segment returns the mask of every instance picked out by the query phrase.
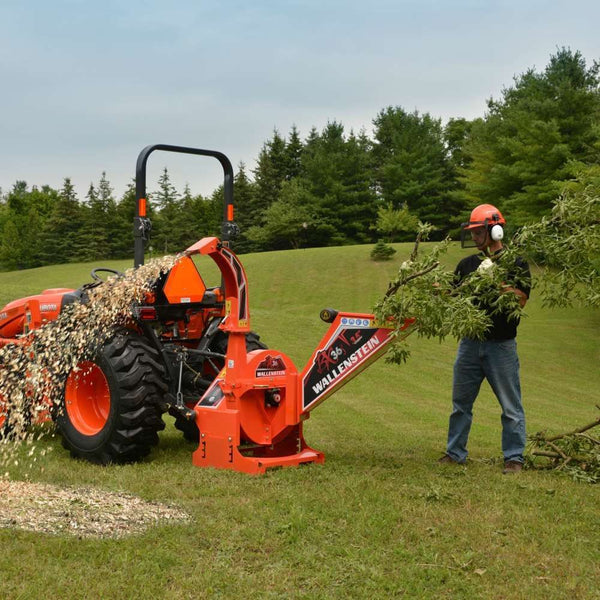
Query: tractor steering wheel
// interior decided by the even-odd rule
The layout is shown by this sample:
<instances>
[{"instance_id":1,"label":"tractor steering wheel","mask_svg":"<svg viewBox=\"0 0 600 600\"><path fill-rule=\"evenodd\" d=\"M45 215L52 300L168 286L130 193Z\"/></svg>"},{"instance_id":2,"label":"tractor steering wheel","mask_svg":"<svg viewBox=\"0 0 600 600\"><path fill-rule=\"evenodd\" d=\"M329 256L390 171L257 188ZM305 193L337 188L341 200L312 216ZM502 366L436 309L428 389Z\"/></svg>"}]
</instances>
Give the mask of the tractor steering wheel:
<instances>
[{"instance_id":1,"label":"tractor steering wheel","mask_svg":"<svg viewBox=\"0 0 600 600\"><path fill-rule=\"evenodd\" d=\"M120 277L124 276L123 272L114 269L103 267L99 267L93 269L90 274L93 280L100 282L104 282L105 280L101 278L98 274L98 272L106 272L114 274Z\"/></svg>"}]
</instances>

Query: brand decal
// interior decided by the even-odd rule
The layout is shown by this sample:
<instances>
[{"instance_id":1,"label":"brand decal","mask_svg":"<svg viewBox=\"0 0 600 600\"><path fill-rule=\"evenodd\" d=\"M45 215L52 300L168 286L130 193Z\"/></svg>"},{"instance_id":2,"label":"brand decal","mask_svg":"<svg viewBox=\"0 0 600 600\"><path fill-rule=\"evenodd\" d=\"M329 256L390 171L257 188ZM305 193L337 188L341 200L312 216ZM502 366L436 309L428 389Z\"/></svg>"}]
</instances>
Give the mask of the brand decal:
<instances>
[{"instance_id":1,"label":"brand decal","mask_svg":"<svg viewBox=\"0 0 600 600\"><path fill-rule=\"evenodd\" d=\"M303 407L306 408L321 398L327 395L342 379L351 378L368 365L390 340L390 329L362 328L363 323L363 319L354 319L355 324L361 328L343 328L334 334L332 341L322 350L317 353L310 369L303 379Z\"/></svg>"},{"instance_id":2,"label":"brand decal","mask_svg":"<svg viewBox=\"0 0 600 600\"><path fill-rule=\"evenodd\" d=\"M58 308L57 304L51 303L47 304L41 304L40 306L40 310L41 312L45 312L56 311Z\"/></svg>"},{"instance_id":3,"label":"brand decal","mask_svg":"<svg viewBox=\"0 0 600 600\"><path fill-rule=\"evenodd\" d=\"M272 357L271 355L267 355L265 359L258 365L255 373L256 377L269 377L282 376L286 374L286 366L281 357Z\"/></svg>"},{"instance_id":4,"label":"brand decal","mask_svg":"<svg viewBox=\"0 0 600 600\"><path fill-rule=\"evenodd\" d=\"M9 315L5 312L1 312L3 313L0 313L0 320L6 319L8 316Z\"/></svg>"}]
</instances>

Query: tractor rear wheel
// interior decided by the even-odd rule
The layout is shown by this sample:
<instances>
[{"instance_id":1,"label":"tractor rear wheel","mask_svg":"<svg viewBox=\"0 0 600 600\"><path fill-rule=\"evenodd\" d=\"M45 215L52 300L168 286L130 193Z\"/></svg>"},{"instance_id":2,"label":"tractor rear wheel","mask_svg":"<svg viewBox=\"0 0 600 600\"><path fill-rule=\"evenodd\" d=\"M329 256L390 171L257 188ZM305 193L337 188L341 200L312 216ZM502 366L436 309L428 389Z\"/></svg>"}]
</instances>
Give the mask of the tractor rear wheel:
<instances>
[{"instance_id":1,"label":"tractor rear wheel","mask_svg":"<svg viewBox=\"0 0 600 600\"><path fill-rule=\"evenodd\" d=\"M160 362L159 352L134 331L120 330L99 349L93 360L81 362L69 375L65 384L64 401L56 416L56 422L63 439L63 445L75 456L99 464L135 462L150 453L151 447L158 443L158 431L164 429L165 425L161 418L163 397L167 389L164 366Z\"/></svg>"},{"instance_id":2,"label":"tractor rear wheel","mask_svg":"<svg viewBox=\"0 0 600 600\"><path fill-rule=\"evenodd\" d=\"M185 439L195 443L199 443L199 431L196 425L195 421L188 420L179 414L175 414L175 421L174 426L183 433ZM228 335L220 330L209 346L209 350L213 352L225 355L227 351L228 339ZM266 349L267 347L264 343L260 341L260 336L254 332L249 332L246 336L246 352L261 349ZM220 371L224 366L224 361L218 361L213 358L213 362ZM212 374L213 380L218 374L218 372ZM187 407L192 409L194 404Z\"/></svg>"}]
</instances>

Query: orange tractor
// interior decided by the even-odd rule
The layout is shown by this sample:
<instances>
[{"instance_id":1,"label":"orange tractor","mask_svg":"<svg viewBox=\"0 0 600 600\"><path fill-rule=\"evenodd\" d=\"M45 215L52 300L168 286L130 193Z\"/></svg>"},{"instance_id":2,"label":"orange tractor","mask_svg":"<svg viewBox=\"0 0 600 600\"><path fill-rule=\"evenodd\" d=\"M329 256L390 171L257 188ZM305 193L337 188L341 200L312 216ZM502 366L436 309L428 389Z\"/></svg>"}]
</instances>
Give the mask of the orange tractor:
<instances>
[{"instance_id":1,"label":"orange tractor","mask_svg":"<svg viewBox=\"0 0 600 600\"><path fill-rule=\"evenodd\" d=\"M233 221L233 170L229 159L221 152L167 145L146 146L138 158L136 172L135 267L142 265L151 224L146 214L146 166L149 155L157 150L218 158L224 170L224 216L221 241L215 237L204 238L187 249L172 269L154 283L144 302L134 307L127 325L107 339L92 359L77 366L66 379L60 405L52 412L65 446L74 456L104 464L136 461L147 455L158 440L158 431L165 427L161 414L167 411L175 417L175 426L198 445L193 454L193 464L261 474L268 468L324 461L324 454L309 447L303 437L303 423L315 407L384 353L393 337L393 326L377 324L373 315L323 310L320 317L331 325L301 372L283 352L267 348L251 330L247 279L243 266L228 244L237 229ZM0 310L0 346L23 343L30 332L55 319L68 303L85 301L85 285L81 290L54 289L10 303ZM208 289L193 259L195 255L209 256L221 272L221 285ZM99 279L98 272L114 270L94 269L91 277ZM0 429L5 425L0 405Z\"/></svg>"}]
</instances>

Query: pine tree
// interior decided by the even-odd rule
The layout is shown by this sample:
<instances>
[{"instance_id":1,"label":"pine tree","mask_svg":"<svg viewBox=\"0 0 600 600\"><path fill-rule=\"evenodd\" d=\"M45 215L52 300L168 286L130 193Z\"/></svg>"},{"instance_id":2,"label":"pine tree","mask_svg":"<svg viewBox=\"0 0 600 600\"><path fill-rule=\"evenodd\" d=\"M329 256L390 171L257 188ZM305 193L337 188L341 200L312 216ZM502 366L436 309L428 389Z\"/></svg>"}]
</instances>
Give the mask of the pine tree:
<instances>
[{"instance_id":1,"label":"pine tree","mask_svg":"<svg viewBox=\"0 0 600 600\"><path fill-rule=\"evenodd\" d=\"M373 241L371 226L377 215L377 200L375 192L375 184L372 149L372 144L363 130L357 137L352 131L345 144L343 161L342 180L344 187L344 197L339 208L342 219L344 223L343 230L345 234L351 242L364 243Z\"/></svg>"},{"instance_id":2,"label":"pine tree","mask_svg":"<svg viewBox=\"0 0 600 600\"><path fill-rule=\"evenodd\" d=\"M381 239L375 244L370 254L370 258L374 261L386 261L391 260L392 256L396 253L396 249L388 245Z\"/></svg>"},{"instance_id":3,"label":"pine tree","mask_svg":"<svg viewBox=\"0 0 600 600\"><path fill-rule=\"evenodd\" d=\"M303 145L297 128L294 124L289 134L287 143L284 151L285 157L285 179L288 181L300 176L302 172L302 161Z\"/></svg>"},{"instance_id":4,"label":"pine tree","mask_svg":"<svg viewBox=\"0 0 600 600\"><path fill-rule=\"evenodd\" d=\"M151 195L151 201L159 210L155 217L153 224L153 246L159 254L166 255L170 253L181 251L178 235L177 222L181 214L182 205L180 196L170 179L166 166L158 182L159 186L159 190Z\"/></svg>"},{"instance_id":5,"label":"pine tree","mask_svg":"<svg viewBox=\"0 0 600 600\"><path fill-rule=\"evenodd\" d=\"M396 209L405 204L421 221L431 223L437 227L437 237L443 236L460 216L461 208L450 201L449 192L452 186L451 171L444 142L441 120L432 118L428 113L421 115L417 112L408 113L399 107L389 107L379 113L374 121L375 129L375 138L374 155L377 166L377 184L384 201L391 202Z\"/></svg>"},{"instance_id":6,"label":"pine tree","mask_svg":"<svg viewBox=\"0 0 600 600\"><path fill-rule=\"evenodd\" d=\"M269 206L279 198L281 187L286 178L286 168L288 160L285 141L275 129L272 139L266 142L261 149L257 162L257 166L253 171L255 180L256 192L250 207L251 218L254 223L260 223L264 212Z\"/></svg>"},{"instance_id":7,"label":"pine tree","mask_svg":"<svg viewBox=\"0 0 600 600\"><path fill-rule=\"evenodd\" d=\"M108 258L109 251L108 250L109 243L106 225L105 213L102 206L93 183L91 182L86 196L87 201L82 207L82 212L83 224L81 232L82 251L81 256L81 260L88 261L95 261L104 258Z\"/></svg>"},{"instance_id":8,"label":"pine tree","mask_svg":"<svg viewBox=\"0 0 600 600\"><path fill-rule=\"evenodd\" d=\"M581 166L597 163L600 159L600 131L598 124L600 117L600 79L598 62L589 68L580 53L562 47L552 58L542 74L531 69L516 78L513 86L504 90L500 101L489 100L487 117L474 123L466 148L470 161L463 172L466 200L471 203L490 202L510 214L512 224L522 224L548 213L564 182L572 179Z\"/></svg>"},{"instance_id":9,"label":"pine tree","mask_svg":"<svg viewBox=\"0 0 600 600\"><path fill-rule=\"evenodd\" d=\"M346 140L343 124L334 121L328 124L319 135L313 128L308 138L303 153L303 167L301 179L312 196L311 204L322 225L320 230L326 237L314 241L319 244L330 245L371 241L373 237L369 229L376 217L376 198L373 183L372 156L370 150L370 142L363 132L358 138L352 132Z\"/></svg>"},{"instance_id":10,"label":"pine tree","mask_svg":"<svg viewBox=\"0 0 600 600\"><path fill-rule=\"evenodd\" d=\"M234 181L234 200L235 208L234 219L240 230L240 234L233 242L234 247L236 252L240 253L249 252L256 249L256 244L247 237L247 233L250 228L255 225L252 209L255 197L256 187L247 177L244 163L240 162Z\"/></svg>"},{"instance_id":11,"label":"pine tree","mask_svg":"<svg viewBox=\"0 0 600 600\"><path fill-rule=\"evenodd\" d=\"M82 211L70 178L65 178L63 186L59 193L58 199L49 218L45 221L42 231L41 237L43 241L41 253L41 259L44 264L54 264L80 260L82 253L81 233L83 222Z\"/></svg>"},{"instance_id":12,"label":"pine tree","mask_svg":"<svg viewBox=\"0 0 600 600\"><path fill-rule=\"evenodd\" d=\"M98 200L101 207L102 211L107 238L107 254L99 258L120 258L118 240L120 229L120 224L117 212L117 204L114 195L114 190L106 176L106 172L103 171L100 179L98 183Z\"/></svg>"},{"instance_id":13,"label":"pine tree","mask_svg":"<svg viewBox=\"0 0 600 600\"><path fill-rule=\"evenodd\" d=\"M471 162L471 158L465 150L473 127L473 121L469 121L463 118L455 118L448 121L443 130L443 137L447 155L447 161L449 169L449 195L453 208L453 214L457 216L468 214L476 203L469 203L466 198L465 186L460 177ZM449 235L456 240L460 235L459 224L462 220L455 217L449 221Z\"/></svg>"},{"instance_id":14,"label":"pine tree","mask_svg":"<svg viewBox=\"0 0 600 600\"><path fill-rule=\"evenodd\" d=\"M128 184L124 193L120 199L116 204L115 213L115 230L116 232L111 244L111 253L117 258L132 258L134 253L134 246L133 223L136 210L136 199L135 180ZM155 211L150 201L147 205L148 216L152 220ZM151 240L149 245L153 244Z\"/></svg>"},{"instance_id":15,"label":"pine tree","mask_svg":"<svg viewBox=\"0 0 600 600\"><path fill-rule=\"evenodd\" d=\"M214 234L210 226L207 222L208 203L201 195L193 196L190 187L186 184L179 206L178 210L171 225L173 229L172 234L173 241L177 246L177 251L182 251L203 237Z\"/></svg>"}]
</instances>

